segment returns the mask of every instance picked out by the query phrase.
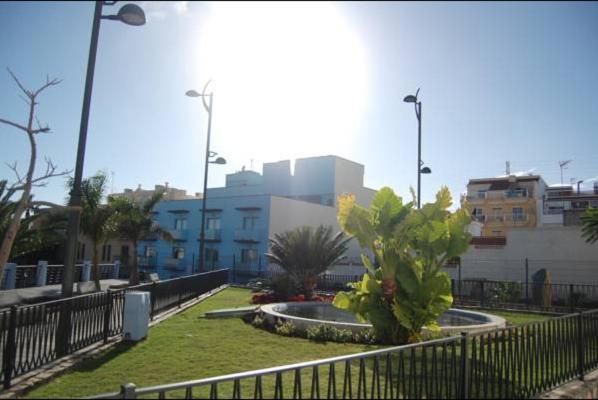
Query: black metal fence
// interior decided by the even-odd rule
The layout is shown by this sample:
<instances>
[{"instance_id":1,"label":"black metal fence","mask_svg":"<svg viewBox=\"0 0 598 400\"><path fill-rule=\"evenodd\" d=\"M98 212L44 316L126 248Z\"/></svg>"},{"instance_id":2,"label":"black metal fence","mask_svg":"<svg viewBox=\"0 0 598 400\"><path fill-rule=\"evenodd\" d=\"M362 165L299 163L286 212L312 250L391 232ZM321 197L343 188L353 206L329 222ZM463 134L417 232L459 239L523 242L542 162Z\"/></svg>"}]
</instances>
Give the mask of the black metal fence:
<instances>
[{"instance_id":1,"label":"black metal fence","mask_svg":"<svg viewBox=\"0 0 598 400\"><path fill-rule=\"evenodd\" d=\"M124 289L98 293L24 306L16 306L0 311L0 346L1 374L5 388L10 387L12 379L40 367L61 357L75 352L92 344L107 340L111 337L122 333L123 325L124 295L126 291L149 291L151 299L151 318L228 282L228 270L219 270L153 283L134 286ZM70 317L67 330L62 332L59 323L61 313L68 313Z\"/></svg>"},{"instance_id":2,"label":"black metal fence","mask_svg":"<svg viewBox=\"0 0 598 400\"><path fill-rule=\"evenodd\" d=\"M582 379L587 372L598 367L598 310L574 314L539 322L481 333L471 334L344 356L191 381L136 389L134 384L123 385L120 392L101 395L94 398L168 398L293 398L321 398L336 399L358 398L362 399L401 398L530 398L574 379Z\"/></svg>"},{"instance_id":3,"label":"black metal fence","mask_svg":"<svg viewBox=\"0 0 598 400\"><path fill-rule=\"evenodd\" d=\"M452 293L457 303L493 307L502 307L509 306L513 308L532 309L537 309L545 311L567 312L579 309L598 308L598 285L578 284L566 284L552 283L548 284L538 283L524 283L512 281L464 280L452 280Z\"/></svg>"}]
</instances>

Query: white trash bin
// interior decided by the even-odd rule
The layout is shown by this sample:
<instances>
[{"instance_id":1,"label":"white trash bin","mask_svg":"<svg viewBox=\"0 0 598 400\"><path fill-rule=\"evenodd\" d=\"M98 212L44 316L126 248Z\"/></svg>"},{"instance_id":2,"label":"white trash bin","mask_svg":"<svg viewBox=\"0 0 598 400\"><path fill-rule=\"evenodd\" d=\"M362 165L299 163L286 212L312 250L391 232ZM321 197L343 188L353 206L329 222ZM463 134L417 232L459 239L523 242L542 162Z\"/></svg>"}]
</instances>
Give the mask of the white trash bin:
<instances>
[{"instance_id":1,"label":"white trash bin","mask_svg":"<svg viewBox=\"0 0 598 400\"><path fill-rule=\"evenodd\" d=\"M124 340L131 341L138 341L144 339L147 335L150 317L151 300L150 299L150 292L129 292L125 294L123 322L123 330Z\"/></svg>"}]
</instances>

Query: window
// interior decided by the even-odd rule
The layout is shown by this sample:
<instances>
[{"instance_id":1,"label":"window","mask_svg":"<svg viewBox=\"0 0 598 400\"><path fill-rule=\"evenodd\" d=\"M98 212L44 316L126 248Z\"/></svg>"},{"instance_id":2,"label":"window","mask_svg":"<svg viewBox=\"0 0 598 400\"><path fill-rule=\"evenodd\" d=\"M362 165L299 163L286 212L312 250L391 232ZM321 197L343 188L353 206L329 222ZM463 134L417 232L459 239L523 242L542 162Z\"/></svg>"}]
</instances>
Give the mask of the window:
<instances>
[{"instance_id":1,"label":"window","mask_svg":"<svg viewBox=\"0 0 598 400\"><path fill-rule=\"evenodd\" d=\"M241 254L241 262L246 263L251 262L257 260L257 250L253 249L242 249Z\"/></svg>"},{"instance_id":2,"label":"window","mask_svg":"<svg viewBox=\"0 0 598 400\"><path fill-rule=\"evenodd\" d=\"M256 216L246 216L244 217L243 218L243 229L248 230L253 230L254 228L257 224L258 217Z\"/></svg>"},{"instance_id":3,"label":"window","mask_svg":"<svg viewBox=\"0 0 598 400\"><path fill-rule=\"evenodd\" d=\"M499 230L493 230L492 232L492 236L503 236L503 232Z\"/></svg>"},{"instance_id":4,"label":"window","mask_svg":"<svg viewBox=\"0 0 598 400\"><path fill-rule=\"evenodd\" d=\"M156 250L154 246L145 246L145 252L144 250L145 257L154 257L156 254Z\"/></svg>"},{"instance_id":5,"label":"window","mask_svg":"<svg viewBox=\"0 0 598 400\"><path fill-rule=\"evenodd\" d=\"M512 210L512 215L513 221L523 221L525 218L523 210L523 208L519 207L514 207Z\"/></svg>"},{"instance_id":6,"label":"window","mask_svg":"<svg viewBox=\"0 0 598 400\"><path fill-rule=\"evenodd\" d=\"M482 198L486 198L487 190L478 190L477 193L477 198L484 199Z\"/></svg>"},{"instance_id":7,"label":"window","mask_svg":"<svg viewBox=\"0 0 598 400\"><path fill-rule=\"evenodd\" d=\"M102 261L110 261L111 257L111 245L103 245L102 250Z\"/></svg>"},{"instance_id":8,"label":"window","mask_svg":"<svg viewBox=\"0 0 598 400\"><path fill-rule=\"evenodd\" d=\"M221 221L220 218L216 217L208 217L207 220L206 225L206 229L213 230L219 230Z\"/></svg>"},{"instance_id":9,"label":"window","mask_svg":"<svg viewBox=\"0 0 598 400\"><path fill-rule=\"evenodd\" d=\"M481 208L474 208L472 212L472 215L476 216L480 216L483 215L483 209Z\"/></svg>"},{"instance_id":10,"label":"window","mask_svg":"<svg viewBox=\"0 0 598 400\"><path fill-rule=\"evenodd\" d=\"M173 250L172 257L176 259L183 259L185 255L185 252L183 247L174 247Z\"/></svg>"},{"instance_id":11,"label":"window","mask_svg":"<svg viewBox=\"0 0 598 400\"><path fill-rule=\"evenodd\" d=\"M179 231L186 230L187 228L187 220L183 218L179 218L175 219L175 230Z\"/></svg>"}]
</instances>

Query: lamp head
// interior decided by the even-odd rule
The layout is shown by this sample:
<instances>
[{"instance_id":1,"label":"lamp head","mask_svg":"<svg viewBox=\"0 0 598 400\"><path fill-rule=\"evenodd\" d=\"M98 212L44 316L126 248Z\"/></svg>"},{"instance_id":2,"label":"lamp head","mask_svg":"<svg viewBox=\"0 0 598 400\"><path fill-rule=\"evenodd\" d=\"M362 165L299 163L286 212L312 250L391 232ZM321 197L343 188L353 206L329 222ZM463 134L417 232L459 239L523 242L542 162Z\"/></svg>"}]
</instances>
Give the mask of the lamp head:
<instances>
[{"instance_id":1,"label":"lamp head","mask_svg":"<svg viewBox=\"0 0 598 400\"><path fill-rule=\"evenodd\" d=\"M186 93L187 96L192 97L199 97L202 95L200 94L194 90L188 90Z\"/></svg>"},{"instance_id":2,"label":"lamp head","mask_svg":"<svg viewBox=\"0 0 598 400\"><path fill-rule=\"evenodd\" d=\"M404 102L409 103L416 103L417 101L417 100L416 96L411 95L407 95L403 100Z\"/></svg>"},{"instance_id":3,"label":"lamp head","mask_svg":"<svg viewBox=\"0 0 598 400\"><path fill-rule=\"evenodd\" d=\"M424 174L430 174L432 172L430 168L428 167L424 167L421 169L421 173Z\"/></svg>"},{"instance_id":4,"label":"lamp head","mask_svg":"<svg viewBox=\"0 0 598 400\"><path fill-rule=\"evenodd\" d=\"M142 8L134 4L126 4L119 9L118 15L118 19L125 23L129 25L138 26L144 25L146 23L146 19L145 14Z\"/></svg>"},{"instance_id":5,"label":"lamp head","mask_svg":"<svg viewBox=\"0 0 598 400\"><path fill-rule=\"evenodd\" d=\"M222 157L219 157L214 161L211 163L223 165L226 164L226 160Z\"/></svg>"}]
</instances>

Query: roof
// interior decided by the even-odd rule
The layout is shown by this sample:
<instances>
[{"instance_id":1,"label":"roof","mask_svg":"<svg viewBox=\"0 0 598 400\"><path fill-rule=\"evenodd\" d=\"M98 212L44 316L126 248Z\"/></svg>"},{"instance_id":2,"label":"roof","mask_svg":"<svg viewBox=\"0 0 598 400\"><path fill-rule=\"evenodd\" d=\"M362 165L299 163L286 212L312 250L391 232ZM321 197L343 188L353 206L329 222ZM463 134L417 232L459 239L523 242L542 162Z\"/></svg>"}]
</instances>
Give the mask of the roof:
<instances>
[{"instance_id":1,"label":"roof","mask_svg":"<svg viewBox=\"0 0 598 400\"><path fill-rule=\"evenodd\" d=\"M509 177L503 177L499 178L488 178L470 179L468 184L491 184L495 182L509 182ZM538 175L532 175L528 176L514 176L516 182L538 181L542 178Z\"/></svg>"}]
</instances>

